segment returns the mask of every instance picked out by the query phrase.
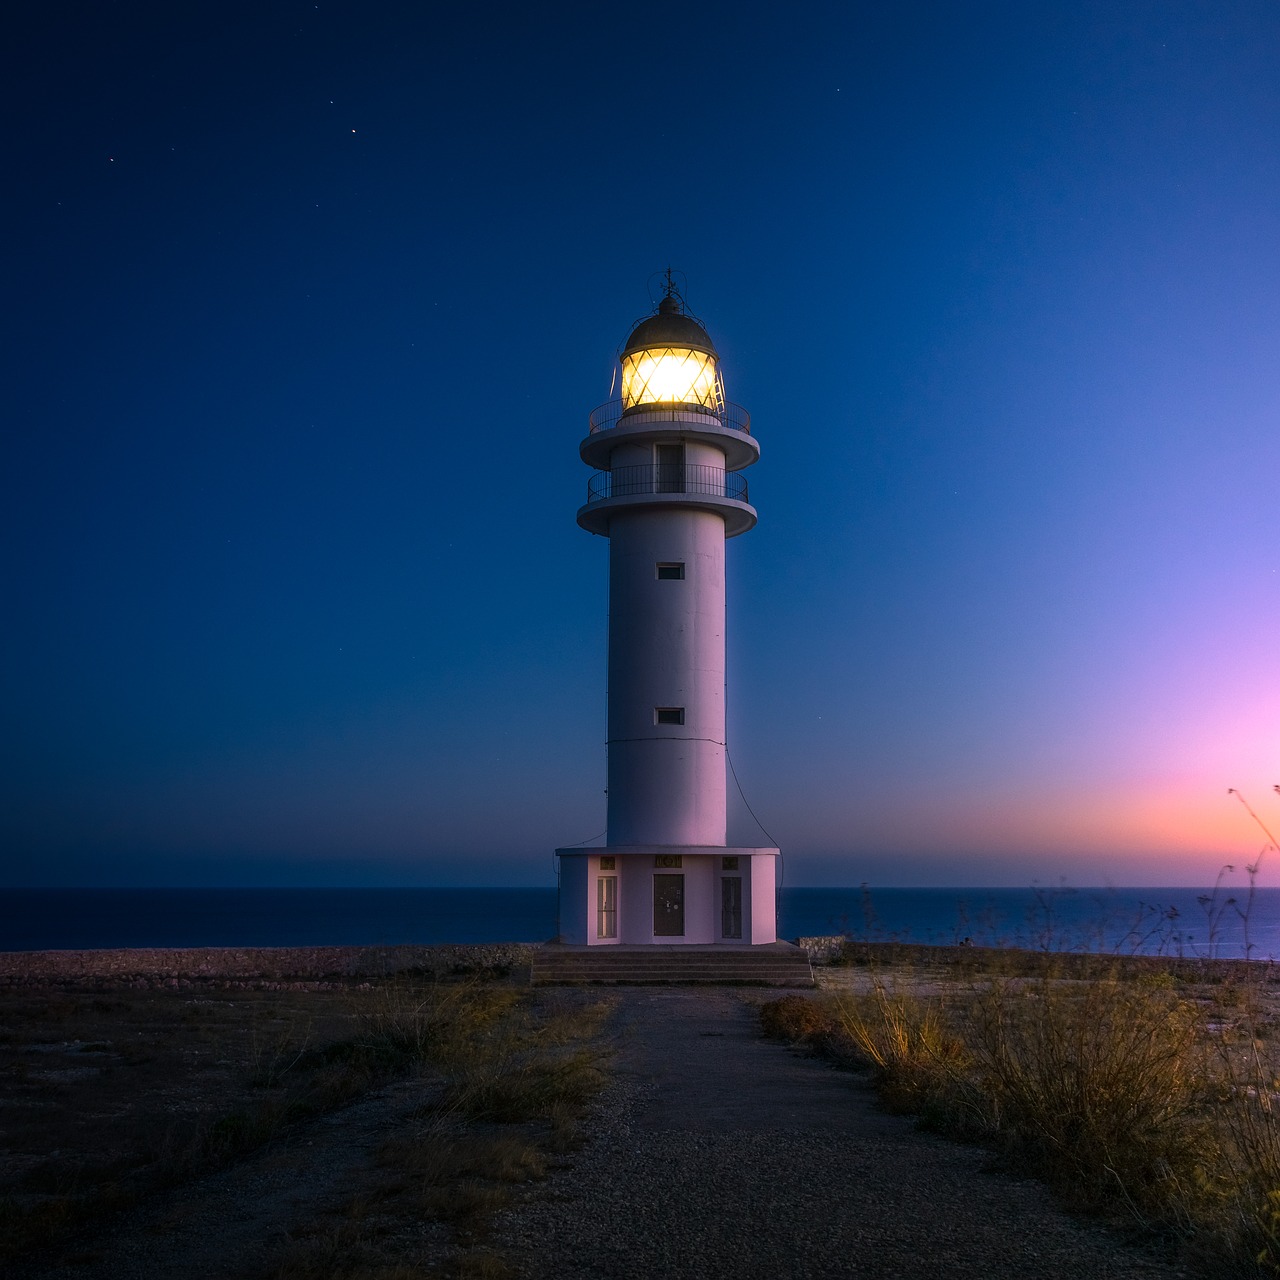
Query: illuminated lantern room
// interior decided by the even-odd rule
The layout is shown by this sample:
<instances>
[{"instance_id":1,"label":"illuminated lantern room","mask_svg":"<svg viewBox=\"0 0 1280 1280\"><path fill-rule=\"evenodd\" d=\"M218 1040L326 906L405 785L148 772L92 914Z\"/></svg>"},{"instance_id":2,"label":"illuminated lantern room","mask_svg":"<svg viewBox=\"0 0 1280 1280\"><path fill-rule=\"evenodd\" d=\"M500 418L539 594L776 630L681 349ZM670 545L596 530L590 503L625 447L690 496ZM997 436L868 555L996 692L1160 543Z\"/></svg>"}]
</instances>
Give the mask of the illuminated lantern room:
<instances>
[{"instance_id":1,"label":"illuminated lantern room","mask_svg":"<svg viewBox=\"0 0 1280 1280\"><path fill-rule=\"evenodd\" d=\"M679 296L671 289L660 303L657 314L639 324L631 335L621 357L621 386L624 415L652 406L685 406L702 408L718 413L724 403L718 372L718 355L708 335L699 323L684 313Z\"/></svg>"}]
</instances>

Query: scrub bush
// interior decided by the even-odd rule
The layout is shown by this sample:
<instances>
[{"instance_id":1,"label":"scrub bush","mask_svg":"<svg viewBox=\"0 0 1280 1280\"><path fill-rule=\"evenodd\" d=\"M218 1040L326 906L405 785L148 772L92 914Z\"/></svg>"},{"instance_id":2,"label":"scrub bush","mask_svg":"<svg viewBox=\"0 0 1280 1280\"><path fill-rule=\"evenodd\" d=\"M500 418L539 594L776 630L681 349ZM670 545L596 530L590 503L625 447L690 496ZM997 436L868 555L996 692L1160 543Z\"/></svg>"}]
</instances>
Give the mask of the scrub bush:
<instances>
[{"instance_id":1,"label":"scrub bush","mask_svg":"<svg viewBox=\"0 0 1280 1280\"><path fill-rule=\"evenodd\" d=\"M965 1009L963 1033L978 1084L991 1107L994 1126L1051 1181L1068 1191L1073 1199L1097 1207L1117 1194L1141 1214L1167 1212L1197 1182L1210 1139L1201 1120L1209 1090L1199 1011L1166 987L1107 978L1080 983L1043 978L1026 985L999 979L974 992Z\"/></svg>"},{"instance_id":2,"label":"scrub bush","mask_svg":"<svg viewBox=\"0 0 1280 1280\"><path fill-rule=\"evenodd\" d=\"M939 1002L923 999L908 992L891 991L877 978L869 995L843 998L835 1003L839 1028L857 1056L869 1063L876 1073L881 1095L887 1106L896 1111L923 1111L940 1120L939 1109L948 1110L962 1092L969 1056L961 1037L949 1026ZM958 1128L961 1117L959 1113L953 1117Z\"/></svg>"},{"instance_id":3,"label":"scrub bush","mask_svg":"<svg viewBox=\"0 0 1280 1280\"><path fill-rule=\"evenodd\" d=\"M868 990L815 1001L786 997L761 1007L764 1032L807 1044L839 1060L857 1060L872 1070L882 1101L890 1110L917 1113L931 1128L997 1146L1007 1160L1035 1171L1077 1207L1125 1217L1177 1246L1197 1271L1210 1276L1280 1275L1280 998L1270 989L1271 967L1197 964L1195 974L1175 959L1164 972L1147 959L1135 964L1065 956L1061 965L1042 955L1005 951L984 974L977 956L960 972L903 968L890 981L882 968L871 973Z\"/></svg>"},{"instance_id":4,"label":"scrub bush","mask_svg":"<svg viewBox=\"0 0 1280 1280\"><path fill-rule=\"evenodd\" d=\"M829 1040L836 1026L829 1003L796 995L787 995L760 1006L761 1028L767 1037L795 1043L804 1043L819 1047Z\"/></svg>"}]
</instances>

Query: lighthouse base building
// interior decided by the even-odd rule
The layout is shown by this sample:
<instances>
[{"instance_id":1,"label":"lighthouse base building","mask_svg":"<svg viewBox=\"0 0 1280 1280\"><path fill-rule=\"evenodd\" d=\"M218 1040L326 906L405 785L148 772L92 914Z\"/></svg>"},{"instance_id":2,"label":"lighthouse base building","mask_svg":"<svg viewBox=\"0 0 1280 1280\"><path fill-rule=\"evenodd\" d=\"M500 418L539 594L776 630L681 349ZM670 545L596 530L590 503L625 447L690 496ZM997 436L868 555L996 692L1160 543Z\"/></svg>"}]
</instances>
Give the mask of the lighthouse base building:
<instances>
[{"instance_id":1,"label":"lighthouse base building","mask_svg":"<svg viewBox=\"0 0 1280 1280\"><path fill-rule=\"evenodd\" d=\"M668 272L666 293L654 313L635 325L620 357L621 398L594 411L578 453L594 471L576 521L584 530L609 540L608 753L607 844L559 849L560 939L565 944L588 947L677 946L752 947L776 943L777 849L727 845L726 723L725 700L726 541L753 528L757 519L742 472L760 456L747 413L724 399L716 351L702 324L688 315Z\"/></svg>"},{"instance_id":2,"label":"lighthouse base building","mask_svg":"<svg viewBox=\"0 0 1280 1280\"><path fill-rule=\"evenodd\" d=\"M720 846L673 846L660 849L611 847L557 850L560 862L560 941L567 944L594 946L649 944L694 944L754 945L776 943L776 848L740 848Z\"/></svg>"}]
</instances>

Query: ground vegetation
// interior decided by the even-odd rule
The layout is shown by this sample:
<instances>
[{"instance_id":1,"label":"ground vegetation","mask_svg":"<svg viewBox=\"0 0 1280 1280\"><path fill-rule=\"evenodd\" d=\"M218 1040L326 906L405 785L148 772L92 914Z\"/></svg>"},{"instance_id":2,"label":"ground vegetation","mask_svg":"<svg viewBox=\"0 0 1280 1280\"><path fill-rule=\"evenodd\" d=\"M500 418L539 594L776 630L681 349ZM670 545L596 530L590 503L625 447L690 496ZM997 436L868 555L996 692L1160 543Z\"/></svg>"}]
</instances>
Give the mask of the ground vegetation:
<instances>
[{"instance_id":1,"label":"ground vegetation","mask_svg":"<svg viewBox=\"0 0 1280 1280\"><path fill-rule=\"evenodd\" d=\"M834 957L826 992L815 999L792 994L761 1005L764 1032L872 1073L884 1106L919 1116L923 1125L958 1138L988 1143L1005 1165L1031 1171L1052 1184L1073 1208L1104 1214L1156 1239L1203 1275L1280 1275L1280 975L1269 963L1068 955L970 947L932 948L849 942Z\"/></svg>"},{"instance_id":2,"label":"ground vegetation","mask_svg":"<svg viewBox=\"0 0 1280 1280\"><path fill-rule=\"evenodd\" d=\"M323 1276L502 1276L507 1263L489 1244L489 1223L517 1186L542 1177L576 1144L578 1115L603 1080L599 1030L608 1005L533 1001L525 984L501 966L443 975L410 971L323 980L278 975L269 982L60 982L43 987L29 979L0 992L0 1113L4 1118L0 1171L0 1269L16 1274L118 1275L110 1241L118 1221L169 1201L180 1218L187 1189L225 1170L299 1157L296 1206L275 1228L270 1248L251 1249L242 1273L292 1280ZM363 1117L358 1138L369 1146L367 1158L343 1154L344 1171L308 1198L306 1166L330 1162L342 1117Z\"/></svg>"}]
</instances>

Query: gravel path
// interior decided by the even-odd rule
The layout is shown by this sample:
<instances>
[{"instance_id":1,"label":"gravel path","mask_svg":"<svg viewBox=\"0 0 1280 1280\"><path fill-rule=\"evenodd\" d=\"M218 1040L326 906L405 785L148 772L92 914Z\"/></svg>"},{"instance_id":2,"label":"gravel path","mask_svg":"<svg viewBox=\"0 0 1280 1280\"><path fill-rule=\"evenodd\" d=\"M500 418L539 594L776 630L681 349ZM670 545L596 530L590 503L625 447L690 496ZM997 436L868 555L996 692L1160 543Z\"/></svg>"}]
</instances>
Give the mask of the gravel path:
<instances>
[{"instance_id":1,"label":"gravel path","mask_svg":"<svg viewBox=\"0 0 1280 1280\"><path fill-rule=\"evenodd\" d=\"M1185 1274L1127 1247L1099 1224L1073 1219L1057 1209L1040 1184L987 1171L987 1153L918 1132L910 1120L878 1112L867 1082L759 1038L754 1007L761 997L736 991L643 988L618 991L619 1054L589 1142L570 1169L555 1176L499 1220L497 1241L528 1280L633 1280L637 1277L712 1278L945 1277L951 1280L1153 1280Z\"/></svg>"}]
</instances>

